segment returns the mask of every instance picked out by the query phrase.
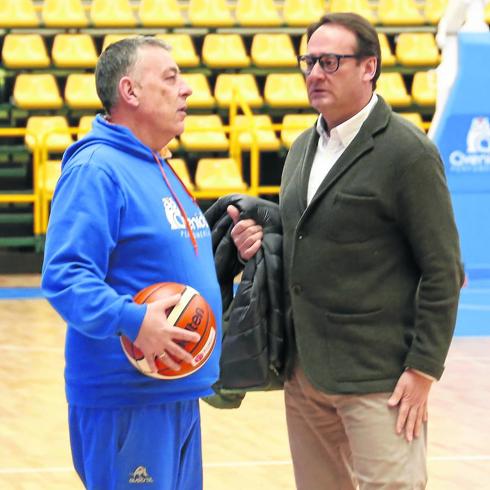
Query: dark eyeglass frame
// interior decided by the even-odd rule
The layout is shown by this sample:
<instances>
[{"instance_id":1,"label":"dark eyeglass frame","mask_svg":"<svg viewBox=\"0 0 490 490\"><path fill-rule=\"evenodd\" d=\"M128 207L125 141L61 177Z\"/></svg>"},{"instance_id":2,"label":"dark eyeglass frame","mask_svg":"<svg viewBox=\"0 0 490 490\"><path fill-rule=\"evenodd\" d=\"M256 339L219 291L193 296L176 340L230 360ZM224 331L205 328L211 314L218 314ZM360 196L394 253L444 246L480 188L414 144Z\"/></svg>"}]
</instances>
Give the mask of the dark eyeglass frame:
<instances>
[{"instance_id":1,"label":"dark eyeglass frame","mask_svg":"<svg viewBox=\"0 0 490 490\"><path fill-rule=\"evenodd\" d=\"M298 55L297 57L298 65L300 69L305 75L309 75L313 69L317 62L318 62L321 68L324 72L329 74L334 73L339 69L340 65L340 60L347 58L361 58L360 54L346 54L326 53L322 53L318 56L308 55ZM325 62L321 59L326 57L335 58L336 60L336 65L334 69L325 69ZM301 62L311 61L311 68L308 70L303 70L301 66Z\"/></svg>"}]
</instances>

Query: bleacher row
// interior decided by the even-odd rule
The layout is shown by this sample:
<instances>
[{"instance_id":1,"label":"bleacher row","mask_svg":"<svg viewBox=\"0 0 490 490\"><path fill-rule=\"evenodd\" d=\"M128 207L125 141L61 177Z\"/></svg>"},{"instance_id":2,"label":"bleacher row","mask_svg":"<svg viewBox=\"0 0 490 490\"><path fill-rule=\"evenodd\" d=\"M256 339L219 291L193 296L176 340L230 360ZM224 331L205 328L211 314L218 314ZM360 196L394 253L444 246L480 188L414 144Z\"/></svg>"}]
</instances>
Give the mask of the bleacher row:
<instances>
[{"instance_id":1,"label":"bleacher row","mask_svg":"<svg viewBox=\"0 0 490 490\"><path fill-rule=\"evenodd\" d=\"M316 20L327 8L332 11L355 11L363 15L373 23L384 25L402 25L415 26L437 23L448 0L379 0L375 1L363 0L286 0L279 2L272 0L190 0L186 2L177 0L93 0L89 1L75 0L3 0L0 12L0 27L74 27L79 28L90 27L179 27L188 26L213 28L239 26L247 27L268 26L304 26Z\"/></svg>"},{"instance_id":2,"label":"bleacher row","mask_svg":"<svg viewBox=\"0 0 490 490\"><path fill-rule=\"evenodd\" d=\"M306 52L306 37L302 36L297 50L290 35L265 33L253 35L249 53L240 34L208 34L204 36L201 52L197 52L190 34L165 34L157 36L172 46L174 58L184 71L188 68L235 69L241 73L218 73L212 91L208 82L214 78L198 72L186 73L184 77L194 91L188 102L190 108L211 109L215 107L228 107L231 95L231 87L236 85L240 87L250 106L257 108L265 103L268 108L308 108L308 103L304 79L296 68L296 54ZM89 34L58 34L54 37L50 57L43 37L39 34L7 34L3 40L2 51L2 62L4 67L13 71L14 82L11 101L14 106L23 109L59 109L65 104L71 109L97 109L101 107L96 93L93 73L79 72L69 73L64 77L51 73L35 73L38 69L60 68L68 70L81 69L93 69L98 57L94 41ZM432 67L438 64L440 55L432 33L400 33L396 40L396 45L393 52L385 33L379 34L383 50L382 59L385 66L403 65L414 69ZM434 76L425 70L415 74L412 87L408 87L409 77L403 78L400 73L384 72L380 78L378 90L394 107L406 107L413 103L423 106L432 106L435 99ZM291 69L294 73L269 73L263 82L258 84L253 73L246 73L244 69L251 66L265 70ZM104 36L102 51L112 42L124 38L125 34ZM64 84L64 99L59 89ZM263 92L259 92L259 86L263 85Z\"/></svg>"},{"instance_id":3,"label":"bleacher row","mask_svg":"<svg viewBox=\"0 0 490 490\"><path fill-rule=\"evenodd\" d=\"M263 93L261 93L254 75L245 73L237 74L218 74L212 93L207 78L202 74L183 74L184 78L194 92L188 99L189 109L198 108L211 109L215 107L225 108L230 105L233 90L238 88L249 105L254 108L309 108L304 78L298 73L274 73L266 76ZM67 76L63 99L53 74L19 74L16 79L12 97L13 104L22 109L60 109L64 103L71 109L100 109L101 105L95 89L95 78L93 74L71 74ZM435 73L426 71L415 73L410 94L402 76L399 72L383 73L379 78L377 90L394 108L410 107L412 100L421 106L433 106L435 99Z\"/></svg>"},{"instance_id":4,"label":"bleacher row","mask_svg":"<svg viewBox=\"0 0 490 490\"><path fill-rule=\"evenodd\" d=\"M296 55L306 53L306 34L302 35L298 43L297 37L284 33L256 33L248 39L240 34L229 33L225 34L209 33L201 38L184 33L156 34L156 38L161 39L171 46L173 56L181 68L206 67L210 69L231 68L256 68L297 67ZM7 35L1 38L2 64L6 69L86 69L95 67L99 55L94 37L89 34L57 34L51 39L47 36L33 33L29 34L16 33ZM439 63L439 52L432 32L404 32L390 38L384 33L379 33L383 63L385 67L397 64L404 66L432 66ZM108 34L103 37L101 51L105 50L109 44L135 34ZM51 53L47 52L46 41L51 45ZM196 49L195 41L202 45L200 49Z\"/></svg>"}]
</instances>

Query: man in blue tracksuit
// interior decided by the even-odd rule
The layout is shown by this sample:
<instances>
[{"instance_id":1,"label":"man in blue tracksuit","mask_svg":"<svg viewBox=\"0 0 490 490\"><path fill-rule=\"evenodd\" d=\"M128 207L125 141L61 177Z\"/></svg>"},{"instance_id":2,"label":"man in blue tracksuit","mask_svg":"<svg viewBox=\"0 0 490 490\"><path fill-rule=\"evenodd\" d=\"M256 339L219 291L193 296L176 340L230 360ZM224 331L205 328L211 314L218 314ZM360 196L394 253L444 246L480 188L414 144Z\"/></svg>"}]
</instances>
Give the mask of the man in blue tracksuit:
<instances>
[{"instance_id":1,"label":"man in blue tracksuit","mask_svg":"<svg viewBox=\"0 0 490 490\"><path fill-rule=\"evenodd\" d=\"M156 355L171 368L178 368L173 358L190 361L190 355L179 346L180 341L197 340L199 335L167 324L165 310L179 301L178 295L146 305L135 304L131 298L142 288L157 282L176 282L190 285L201 293L212 307L219 329L221 322L221 298L215 270L209 228L199 208L169 165L158 153L171 139L183 131L187 97L191 94L166 46L156 39L140 37L114 43L101 55L96 70L97 91L107 112L105 117L97 116L91 132L68 149L62 161L62 174L55 192L47 236L42 285L46 297L67 323L65 380L69 412L70 436L74 465L84 484L89 490L119 490L141 488L164 490L197 490L202 488L200 421L198 399L212 393L211 386L217 379L221 335L218 330L216 347L206 364L190 376L172 380L160 380L143 375L130 364L121 348L120 335L125 334L141 349L153 371Z\"/></svg>"}]
</instances>

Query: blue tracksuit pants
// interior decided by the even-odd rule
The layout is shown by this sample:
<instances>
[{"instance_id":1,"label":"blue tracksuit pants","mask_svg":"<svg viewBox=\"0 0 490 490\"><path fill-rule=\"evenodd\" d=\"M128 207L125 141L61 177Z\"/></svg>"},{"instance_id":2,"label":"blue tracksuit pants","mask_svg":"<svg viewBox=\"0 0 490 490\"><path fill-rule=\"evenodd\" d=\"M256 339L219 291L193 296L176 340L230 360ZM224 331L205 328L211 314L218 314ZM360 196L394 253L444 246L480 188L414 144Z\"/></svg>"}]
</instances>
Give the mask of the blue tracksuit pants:
<instances>
[{"instance_id":1,"label":"blue tracksuit pants","mask_svg":"<svg viewBox=\"0 0 490 490\"><path fill-rule=\"evenodd\" d=\"M74 466L86 488L92 490L201 490L203 485L199 404L198 400L191 400L141 408L110 409L69 407L70 439Z\"/></svg>"}]
</instances>

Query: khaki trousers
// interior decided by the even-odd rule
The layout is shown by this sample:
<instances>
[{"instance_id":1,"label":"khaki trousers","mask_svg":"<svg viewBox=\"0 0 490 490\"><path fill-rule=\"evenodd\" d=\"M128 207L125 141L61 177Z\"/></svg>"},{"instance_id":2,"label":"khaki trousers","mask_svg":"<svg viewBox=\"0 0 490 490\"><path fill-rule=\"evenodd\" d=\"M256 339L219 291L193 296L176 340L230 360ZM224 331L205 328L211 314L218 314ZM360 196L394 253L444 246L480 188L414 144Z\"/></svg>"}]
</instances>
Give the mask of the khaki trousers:
<instances>
[{"instance_id":1,"label":"khaki trousers","mask_svg":"<svg viewBox=\"0 0 490 490\"><path fill-rule=\"evenodd\" d=\"M297 489L302 490L401 490L416 490L425 489L427 480L426 455L427 424L420 435L409 444L402 435L396 435L395 426L398 410L390 408L386 405L391 393L380 393L364 395L330 395L316 389L306 378L301 368L297 368L292 379L285 384L285 401L289 440Z\"/></svg>"}]
</instances>

